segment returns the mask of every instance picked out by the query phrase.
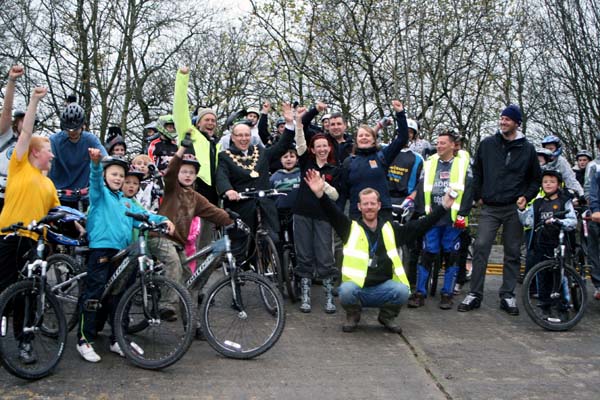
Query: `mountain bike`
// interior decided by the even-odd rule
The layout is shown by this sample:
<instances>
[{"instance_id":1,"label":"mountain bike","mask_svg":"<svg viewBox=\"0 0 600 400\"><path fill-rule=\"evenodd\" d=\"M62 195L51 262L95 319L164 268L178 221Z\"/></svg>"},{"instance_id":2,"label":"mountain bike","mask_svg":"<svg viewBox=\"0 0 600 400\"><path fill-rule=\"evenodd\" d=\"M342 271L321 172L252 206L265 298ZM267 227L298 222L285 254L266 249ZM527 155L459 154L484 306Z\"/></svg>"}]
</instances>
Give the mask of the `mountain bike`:
<instances>
[{"instance_id":1,"label":"mountain bike","mask_svg":"<svg viewBox=\"0 0 600 400\"><path fill-rule=\"evenodd\" d=\"M220 238L186 259L184 265L202 257L206 257L185 283L188 289L205 286L213 271L220 267L224 270L225 276L216 281L206 292L203 297L201 315L201 326L208 343L218 352L227 357L241 359L253 358L269 350L279 339L285 326L285 314L283 300L278 290L274 287L269 279L252 272L241 272L232 254L229 233L232 229L240 229L248 236L251 230L237 218L235 224L225 227Z\"/></svg>"},{"instance_id":2,"label":"mountain bike","mask_svg":"<svg viewBox=\"0 0 600 400\"><path fill-rule=\"evenodd\" d=\"M7 371L16 376L29 380L39 379L52 373L62 358L67 339L67 329L65 317L59 302L46 283L47 262L44 257L46 248L44 234L50 223L61 218L62 214L45 217L38 222L34 221L26 227L21 222L2 229L2 232L11 232L7 237L32 232L38 234L37 246L28 253L29 259L21 272L21 279L4 290L0 296L0 361ZM25 359L20 352L25 350L31 355Z\"/></svg>"},{"instance_id":3,"label":"mountain bike","mask_svg":"<svg viewBox=\"0 0 600 400\"><path fill-rule=\"evenodd\" d=\"M287 194L274 189L266 190L249 190L239 193L240 200L254 200L256 204L256 217L257 222L255 235L253 253L249 255L245 263L249 263L253 256L256 263L255 269L257 273L266 277L271 280L281 293L283 293L283 276L278 253L275 244L270 236L268 227L263 222L263 212L260 205L260 200L264 198L270 198Z\"/></svg>"},{"instance_id":4,"label":"mountain bike","mask_svg":"<svg viewBox=\"0 0 600 400\"><path fill-rule=\"evenodd\" d=\"M294 303L298 301L301 295L300 282L295 273L296 263L296 256L293 238L293 216L291 212L283 212L279 212L281 238L283 238L283 250L281 260L281 264L282 278L285 284L287 293L290 300Z\"/></svg>"},{"instance_id":5,"label":"mountain bike","mask_svg":"<svg viewBox=\"0 0 600 400\"><path fill-rule=\"evenodd\" d=\"M564 218L567 212L558 212L550 219L539 222L534 229L537 232L548 227L547 220L553 225L560 227L559 238L559 244L554 253L554 258L537 263L526 275L522 287L522 302L527 313L534 322L545 329L553 331L564 331L570 329L576 325L584 315L587 303L587 293L584 280L573 266L567 262L565 230L560 218Z\"/></svg>"}]
</instances>

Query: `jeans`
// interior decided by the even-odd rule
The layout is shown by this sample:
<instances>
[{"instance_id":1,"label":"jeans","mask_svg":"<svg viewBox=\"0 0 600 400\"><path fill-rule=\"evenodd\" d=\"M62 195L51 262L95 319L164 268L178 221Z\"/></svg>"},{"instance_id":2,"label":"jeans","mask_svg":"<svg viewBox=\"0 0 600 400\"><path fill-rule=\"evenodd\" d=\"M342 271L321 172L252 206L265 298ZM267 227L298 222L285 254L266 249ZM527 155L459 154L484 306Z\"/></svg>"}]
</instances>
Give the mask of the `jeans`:
<instances>
[{"instance_id":1,"label":"jeans","mask_svg":"<svg viewBox=\"0 0 600 400\"><path fill-rule=\"evenodd\" d=\"M523 228L518 217L516 204L510 204L505 206L493 206L483 205L480 216L477 237L473 245L472 277L470 287L470 292L476 294L479 298L483 297L484 284L487 265L492 246L498 229L503 225L503 241L504 251L503 274L503 282L499 292L500 298L508 298L513 297L520 270L520 248L523 232Z\"/></svg>"},{"instance_id":2,"label":"jeans","mask_svg":"<svg viewBox=\"0 0 600 400\"><path fill-rule=\"evenodd\" d=\"M186 258L182 246L178 243L164 237L150 237L148 240L148 248L151 254L164 264L166 277L185 286L185 281L191 277L191 271L187 265L185 266L182 265ZM169 290L163 301L165 308L176 312L179 308L179 298L174 290ZM197 298L197 292L195 297L193 293L193 298Z\"/></svg>"},{"instance_id":3,"label":"jeans","mask_svg":"<svg viewBox=\"0 0 600 400\"><path fill-rule=\"evenodd\" d=\"M359 304L363 307L379 307L385 304L393 304L402 305L407 302L410 292L409 287L402 283L390 279L374 286L360 288L356 283L348 281L341 284L339 288L339 298L342 306L346 305Z\"/></svg>"}]
</instances>

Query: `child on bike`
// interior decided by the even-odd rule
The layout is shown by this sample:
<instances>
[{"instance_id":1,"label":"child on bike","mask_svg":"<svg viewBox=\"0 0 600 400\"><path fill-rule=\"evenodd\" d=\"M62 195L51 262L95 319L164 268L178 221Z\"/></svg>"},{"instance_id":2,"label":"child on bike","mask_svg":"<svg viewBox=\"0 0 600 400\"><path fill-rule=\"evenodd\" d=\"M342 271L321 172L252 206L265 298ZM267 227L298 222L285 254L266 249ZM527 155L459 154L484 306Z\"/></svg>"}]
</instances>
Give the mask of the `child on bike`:
<instances>
[{"instance_id":1,"label":"child on bike","mask_svg":"<svg viewBox=\"0 0 600 400\"><path fill-rule=\"evenodd\" d=\"M197 175L201 166L192 154L184 154L186 148L181 146L171 160L164 175L165 191L159 210L159 214L164 215L175 223L175 229L166 237L150 237L148 244L149 251L165 265L165 273L167 277L183 284L191 274L189 266L183 264L185 257L184 248L189 235L192 220L196 216L209 221L218 226L224 226L233 223L227 212L213 205L203 196L195 191L193 187ZM176 319L178 304L176 297L165 298L161 310L161 318L172 321ZM191 146L192 142L188 143L184 140L184 144Z\"/></svg>"},{"instance_id":2,"label":"child on bike","mask_svg":"<svg viewBox=\"0 0 600 400\"><path fill-rule=\"evenodd\" d=\"M85 288L80 298L80 307L81 313L77 347L78 352L86 361L98 363L101 359L92 346L92 341L97 336L96 312L91 306L93 300L99 300L110 276L114 273L115 267L109 260L120 250L128 246L132 240L132 231L137 222L124 214L128 211L135 213L149 213L134 203L129 199L125 198L121 190L128 165L126 161L119 157L106 157L102 159L101 150L90 148L89 153L91 162L90 173L90 205L87 224L90 253L88 260L88 272L85 283ZM150 220L157 223L163 222L168 226L169 232L173 232L174 226L167 218L150 214ZM110 339L110 351L125 356L116 341L113 328ZM110 311L111 321L114 317L114 306ZM115 305L119 302L114 298L111 304Z\"/></svg>"},{"instance_id":3,"label":"child on bike","mask_svg":"<svg viewBox=\"0 0 600 400\"><path fill-rule=\"evenodd\" d=\"M561 189L563 183L562 175L559 171L551 169L542 170L542 187L543 197L536 198L528 209L519 209L519 217L523 226L533 228L531 238L528 244L528 248L531 252L531 267L543 261L554 258L554 252L559 243L560 224L567 231L573 231L577 225L577 219L571 198L568 194ZM544 299L543 278L539 285L539 297L541 304L548 298ZM555 213L567 211L566 217L554 218ZM535 229L540 222L544 222L542 229Z\"/></svg>"}]
</instances>

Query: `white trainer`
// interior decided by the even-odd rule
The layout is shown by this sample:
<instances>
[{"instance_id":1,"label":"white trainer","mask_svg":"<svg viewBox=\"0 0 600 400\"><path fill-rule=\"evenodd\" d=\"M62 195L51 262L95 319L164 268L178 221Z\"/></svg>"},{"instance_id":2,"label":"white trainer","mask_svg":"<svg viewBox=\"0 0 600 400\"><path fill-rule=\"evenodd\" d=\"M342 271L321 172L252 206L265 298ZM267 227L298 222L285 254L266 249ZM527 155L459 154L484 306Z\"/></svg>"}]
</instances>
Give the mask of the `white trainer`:
<instances>
[{"instance_id":1,"label":"white trainer","mask_svg":"<svg viewBox=\"0 0 600 400\"><path fill-rule=\"evenodd\" d=\"M111 344L109 348L111 352L115 353L122 357L125 357L125 355L123 351L121 349L118 342L114 342L116 343Z\"/></svg>"},{"instance_id":2,"label":"white trainer","mask_svg":"<svg viewBox=\"0 0 600 400\"><path fill-rule=\"evenodd\" d=\"M96 353L94 349L91 345L87 343L84 343L80 345L78 343L77 347L77 350L84 360L95 363L101 361L101 357Z\"/></svg>"}]
</instances>

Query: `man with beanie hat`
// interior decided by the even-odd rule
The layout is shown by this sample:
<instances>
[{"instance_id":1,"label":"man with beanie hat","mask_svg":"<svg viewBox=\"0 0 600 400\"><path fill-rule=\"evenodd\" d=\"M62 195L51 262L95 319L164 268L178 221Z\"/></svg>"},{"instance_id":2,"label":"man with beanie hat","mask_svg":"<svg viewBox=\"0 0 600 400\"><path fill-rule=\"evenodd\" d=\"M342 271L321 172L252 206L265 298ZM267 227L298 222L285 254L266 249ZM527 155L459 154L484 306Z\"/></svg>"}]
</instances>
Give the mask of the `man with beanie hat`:
<instances>
[{"instance_id":1,"label":"man with beanie hat","mask_svg":"<svg viewBox=\"0 0 600 400\"><path fill-rule=\"evenodd\" d=\"M499 292L500 298L500 308L511 315L518 315L519 311L517 306L514 292L520 268L520 247L523 229L518 217L517 206L522 208L538 194L541 182L541 172L535 148L518 129L522 121L522 114L518 106L510 105L502 111L499 123L499 130L495 135L487 137L481 141L474 160L473 171L473 184L474 200L482 205L477 236L473 246L472 276L470 284L470 292L458 307L458 311L464 312L479 308L482 300L486 268L492 245L499 227L503 225L503 245L504 249L503 282Z\"/></svg>"}]
</instances>

